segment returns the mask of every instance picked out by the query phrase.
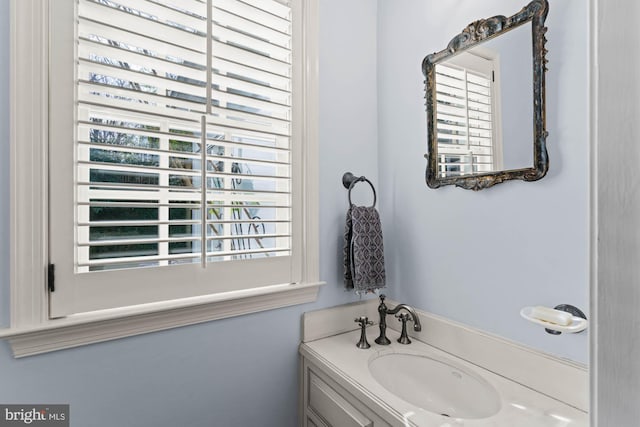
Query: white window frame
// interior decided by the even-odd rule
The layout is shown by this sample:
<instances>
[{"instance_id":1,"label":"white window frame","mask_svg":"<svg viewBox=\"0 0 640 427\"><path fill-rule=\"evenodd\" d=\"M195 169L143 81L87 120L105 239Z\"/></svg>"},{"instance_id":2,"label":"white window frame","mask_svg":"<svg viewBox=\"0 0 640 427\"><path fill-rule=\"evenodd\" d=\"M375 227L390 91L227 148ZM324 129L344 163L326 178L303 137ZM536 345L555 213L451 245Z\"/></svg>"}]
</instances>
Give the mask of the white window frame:
<instances>
[{"instance_id":1,"label":"white window frame","mask_svg":"<svg viewBox=\"0 0 640 427\"><path fill-rule=\"evenodd\" d=\"M301 264L301 283L270 286L167 301L54 319L48 319L47 269L48 265L48 89L49 54L48 39L51 0L10 0L10 43L11 115L10 119L11 167L10 197L11 257L11 305L10 328L0 330L0 337L9 339L15 357L20 357L228 317L315 301L320 285L319 277L318 192L318 21L318 0L300 0L302 20L295 25L304 25L303 36L294 41L303 55L302 102L304 106L299 119L302 124L301 137L305 139L304 150L298 154L305 175L293 178L302 196L301 217L304 230L299 245L304 254Z\"/></svg>"}]
</instances>

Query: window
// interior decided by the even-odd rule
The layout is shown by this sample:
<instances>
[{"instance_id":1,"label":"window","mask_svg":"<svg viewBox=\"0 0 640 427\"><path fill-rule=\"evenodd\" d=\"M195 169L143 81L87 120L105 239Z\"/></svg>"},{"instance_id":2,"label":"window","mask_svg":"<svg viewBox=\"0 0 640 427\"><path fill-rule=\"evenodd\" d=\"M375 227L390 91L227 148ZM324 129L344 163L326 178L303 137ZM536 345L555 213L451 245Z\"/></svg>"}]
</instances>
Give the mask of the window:
<instances>
[{"instance_id":1,"label":"window","mask_svg":"<svg viewBox=\"0 0 640 427\"><path fill-rule=\"evenodd\" d=\"M17 253L12 264L19 270L50 262L56 270L48 294L38 290L41 285L18 275L11 281L18 313L12 316L12 328L37 324L51 325L92 312L108 317L114 312L102 310L153 304L176 308L175 300L201 305L206 297L217 302L317 285L317 252L315 136L315 1L303 0L70 0L51 2L29 0L12 3L15 26L43 27L41 38L21 32L13 52L16 88L29 86L28 76L41 83L46 92L31 105L51 105L39 120L48 141L47 153L29 158L28 149L15 148L16 157L30 172L16 166L12 188L17 211L33 209L25 216L49 225L41 230L16 230L13 247L22 247L29 239L43 247L31 263ZM18 88L12 98L18 112L14 141L36 122ZM48 189L48 204L25 199L18 186L37 190ZM40 49L20 63L17 52L21 44ZM40 298L40 308L28 309L30 297ZM38 170L38 158L48 166L48 177ZM43 144L37 135L30 135L33 148Z\"/></svg>"},{"instance_id":2,"label":"window","mask_svg":"<svg viewBox=\"0 0 640 427\"><path fill-rule=\"evenodd\" d=\"M459 176L493 171L502 169L502 150L499 115L498 79L495 74L499 71L497 56L485 52L481 57L475 49L473 53L465 51L444 63L435 64L436 82L438 161L439 173L441 177Z\"/></svg>"}]
</instances>

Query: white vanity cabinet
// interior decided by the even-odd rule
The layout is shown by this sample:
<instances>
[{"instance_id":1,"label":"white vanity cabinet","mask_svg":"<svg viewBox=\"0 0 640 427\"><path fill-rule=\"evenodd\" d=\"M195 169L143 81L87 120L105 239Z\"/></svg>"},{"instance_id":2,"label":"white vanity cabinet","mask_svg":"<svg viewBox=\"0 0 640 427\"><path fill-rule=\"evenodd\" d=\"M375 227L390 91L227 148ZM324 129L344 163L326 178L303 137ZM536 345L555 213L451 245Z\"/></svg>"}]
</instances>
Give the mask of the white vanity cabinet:
<instances>
[{"instance_id":1,"label":"white vanity cabinet","mask_svg":"<svg viewBox=\"0 0 640 427\"><path fill-rule=\"evenodd\" d=\"M368 407L333 380L307 359L303 357L302 362L303 373L302 384L302 418L304 427L390 427L390 425L377 415Z\"/></svg>"},{"instance_id":2,"label":"white vanity cabinet","mask_svg":"<svg viewBox=\"0 0 640 427\"><path fill-rule=\"evenodd\" d=\"M589 427L588 372L584 366L546 354L425 312L417 311L423 330L412 335L411 345L402 345L395 340L401 332L390 327L387 331L392 343L382 346L375 343L379 328L369 328L366 335L371 348L361 349L356 345L361 337L360 330L343 330L353 324L353 319L361 317L377 318L377 301L370 300L306 313L303 319L303 338L299 350L300 361L299 424L304 427L432 427L455 426L476 427ZM474 385L483 385L485 392L477 391ZM476 397L490 395L494 397L485 401Z\"/></svg>"}]
</instances>

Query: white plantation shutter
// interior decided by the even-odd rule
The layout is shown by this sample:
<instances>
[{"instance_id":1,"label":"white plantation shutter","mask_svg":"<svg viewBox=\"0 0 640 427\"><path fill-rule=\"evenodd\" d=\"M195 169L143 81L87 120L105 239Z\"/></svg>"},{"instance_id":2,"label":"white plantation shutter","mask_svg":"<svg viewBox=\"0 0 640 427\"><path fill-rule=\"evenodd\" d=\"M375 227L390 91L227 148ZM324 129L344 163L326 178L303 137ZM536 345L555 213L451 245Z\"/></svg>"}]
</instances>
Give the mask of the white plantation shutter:
<instances>
[{"instance_id":1,"label":"white plantation shutter","mask_svg":"<svg viewBox=\"0 0 640 427\"><path fill-rule=\"evenodd\" d=\"M438 141L438 163L440 176L445 177L495 171L500 161L496 129L494 129L495 105L493 90L493 75L494 65L492 60L479 57L467 52L465 52L443 64L436 64L436 129Z\"/></svg>"},{"instance_id":2,"label":"white plantation shutter","mask_svg":"<svg viewBox=\"0 0 640 427\"><path fill-rule=\"evenodd\" d=\"M293 202L298 197L292 184L296 159L292 138L293 81L294 77L292 7L286 3L272 0L78 0L76 9L75 58L75 133L66 138L64 123L53 126L52 138L60 138L74 151L72 172L64 167L70 163L60 151L52 155L52 173L61 187L75 181L73 194L52 198L55 227L52 234L51 257L56 266L56 290L51 295L52 317L106 308L276 284L293 282L292 249L296 227Z\"/></svg>"}]
</instances>

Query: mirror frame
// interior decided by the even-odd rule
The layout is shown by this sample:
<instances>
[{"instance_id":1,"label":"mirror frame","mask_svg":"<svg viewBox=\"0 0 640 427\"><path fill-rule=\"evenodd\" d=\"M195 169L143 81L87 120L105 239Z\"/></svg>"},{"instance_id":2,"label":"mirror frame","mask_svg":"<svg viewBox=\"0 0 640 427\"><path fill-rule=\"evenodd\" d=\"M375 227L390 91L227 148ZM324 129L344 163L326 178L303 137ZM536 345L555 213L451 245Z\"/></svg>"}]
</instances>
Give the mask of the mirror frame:
<instances>
[{"instance_id":1,"label":"mirror frame","mask_svg":"<svg viewBox=\"0 0 640 427\"><path fill-rule=\"evenodd\" d=\"M548 134L546 127L546 100L545 89L546 55L547 51L545 47L547 27L544 25L549 7L547 0L533 0L519 12L508 18L502 15L475 21L470 24L450 41L445 50L425 56L422 65L423 74L426 78L425 83L428 137L428 152L425 156L427 160L426 183L431 188L438 188L442 186L451 185L476 191L487 188L507 180L535 181L545 177L549 163L546 142ZM533 66L533 126L533 167L452 177L438 177L437 155L430 156L429 153L437 153L436 105L435 65L461 52L505 33L528 22L532 22Z\"/></svg>"}]
</instances>

